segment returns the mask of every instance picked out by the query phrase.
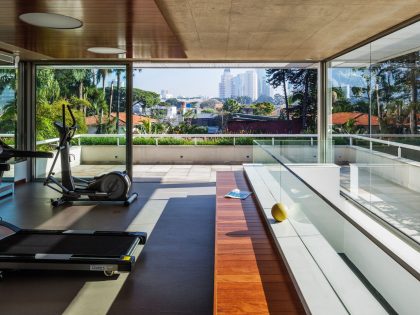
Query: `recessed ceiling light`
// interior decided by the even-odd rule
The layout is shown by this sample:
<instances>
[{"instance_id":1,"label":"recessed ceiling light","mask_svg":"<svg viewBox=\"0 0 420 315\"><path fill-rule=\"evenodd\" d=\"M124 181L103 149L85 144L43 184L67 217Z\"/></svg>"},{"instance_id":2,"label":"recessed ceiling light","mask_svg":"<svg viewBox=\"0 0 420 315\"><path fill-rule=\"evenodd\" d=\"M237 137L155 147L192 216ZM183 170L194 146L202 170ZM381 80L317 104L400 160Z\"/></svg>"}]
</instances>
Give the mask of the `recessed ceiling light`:
<instances>
[{"instance_id":1,"label":"recessed ceiling light","mask_svg":"<svg viewBox=\"0 0 420 315\"><path fill-rule=\"evenodd\" d=\"M87 49L90 53L91 52L99 54L122 54L126 53L126 50L118 48L106 47L92 47Z\"/></svg>"},{"instance_id":2,"label":"recessed ceiling light","mask_svg":"<svg viewBox=\"0 0 420 315\"><path fill-rule=\"evenodd\" d=\"M35 26L42 27L60 29L73 29L81 27L83 24L80 20L67 16L59 14L49 13L26 13L19 15L19 19L24 22Z\"/></svg>"},{"instance_id":3,"label":"recessed ceiling light","mask_svg":"<svg viewBox=\"0 0 420 315\"><path fill-rule=\"evenodd\" d=\"M304 60L309 61L313 61L315 59L311 58L307 58Z\"/></svg>"}]
</instances>

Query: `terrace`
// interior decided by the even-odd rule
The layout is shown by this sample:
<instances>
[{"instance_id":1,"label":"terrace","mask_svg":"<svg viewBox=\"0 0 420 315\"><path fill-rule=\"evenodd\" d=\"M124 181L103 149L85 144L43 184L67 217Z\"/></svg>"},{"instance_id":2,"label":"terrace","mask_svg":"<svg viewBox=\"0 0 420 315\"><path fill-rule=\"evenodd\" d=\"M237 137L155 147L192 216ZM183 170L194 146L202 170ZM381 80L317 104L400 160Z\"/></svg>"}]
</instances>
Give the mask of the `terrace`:
<instances>
[{"instance_id":1,"label":"terrace","mask_svg":"<svg viewBox=\"0 0 420 315\"><path fill-rule=\"evenodd\" d=\"M42 184L53 159L30 158L13 160L0 185L0 219L24 228L78 230L141 231L148 232L147 244L134 247L136 263L130 273L120 273L107 278L94 272L20 271L7 273L0 288L1 309L9 314L322 314L416 314L420 306L420 211L420 116L419 112L420 14L418 0L369 2L351 1L283 1L171 1L161 0L123 1L119 7L113 2L78 1L69 6L66 1L19 3L7 0L0 4L3 19L0 28L0 138L14 148L54 152L59 141L53 122L62 119L62 104L73 109L78 129L71 142L70 163L74 177L89 178L112 171L126 171L139 198L128 207L104 202L77 202L53 208L49 201L59 195ZM230 200L224 195L236 188L253 192L246 200ZM288 216L281 222L275 221L271 208L278 203ZM32 12L59 13L37 21L20 14ZM58 179L61 175L60 161L53 170ZM63 19L74 26L53 25ZM14 194L2 196L13 186Z\"/></svg>"}]
</instances>

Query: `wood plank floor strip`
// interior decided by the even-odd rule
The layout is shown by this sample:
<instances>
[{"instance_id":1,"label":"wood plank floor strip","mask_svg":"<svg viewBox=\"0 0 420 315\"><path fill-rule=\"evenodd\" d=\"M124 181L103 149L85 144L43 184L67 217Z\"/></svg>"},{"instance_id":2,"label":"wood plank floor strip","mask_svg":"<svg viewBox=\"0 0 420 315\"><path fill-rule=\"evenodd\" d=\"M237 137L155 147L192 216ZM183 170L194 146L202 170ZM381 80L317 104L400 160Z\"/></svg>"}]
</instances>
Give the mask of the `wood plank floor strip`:
<instances>
[{"instance_id":1,"label":"wood plank floor strip","mask_svg":"<svg viewBox=\"0 0 420 315\"><path fill-rule=\"evenodd\" d=\"M215 259L214 314L243 314L247 315L254 314L305 314L304 310L295 291L285 267L272 241L260 216L255 199L252 195L245 200L240 200L224 198L225 194L235 188L246 190L250 189L242 172L217 172L216 181L216 215L215 238Z\"/></svg>"}]
</instances>

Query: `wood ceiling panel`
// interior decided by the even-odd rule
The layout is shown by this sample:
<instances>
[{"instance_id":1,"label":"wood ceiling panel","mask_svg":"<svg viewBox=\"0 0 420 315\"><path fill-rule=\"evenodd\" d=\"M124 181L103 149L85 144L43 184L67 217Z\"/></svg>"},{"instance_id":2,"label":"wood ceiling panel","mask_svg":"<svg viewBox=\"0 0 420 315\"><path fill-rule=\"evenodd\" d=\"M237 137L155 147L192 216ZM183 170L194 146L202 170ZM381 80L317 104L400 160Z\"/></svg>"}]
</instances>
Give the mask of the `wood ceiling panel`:
<instances>
[{"instance_id":1,"label":"wood ceiling panel","mask_svg":"<svg viewBox=\"0 0 420 315\"><path fill-rule=\"evenodd\" d=\"M75 59L80 58L100 58L107 57L115 59L116 55L99 55L88 52L86 48L100 46L118 47L127 50L126 58L139 59L162 58L185 58L184 49L166 22L155 2L151 0L36 0L29 1L22 0L1 0L0 5L0 41L18 47L55 58ZM58 30L41 28L28 25L18 19L18 15L29 12L46 12L66 15L82 20L83 24L82 28L71 30Z\"/></svg>"},{"instance_id":2,"label":"wood ceiling panel","mask_svg":"<svg viewBox=\"0 0 420 315\"><path fill-rule=\"evenodd\" d=\"M87 47L100 46L120 47L127 50L126 57L136 59L177 60L185 58L197 61L221 60L242 61L248 60L271 61L302 61L309 58L317 60L321 60L337 53L413 16L420 14L420 0L258 0L70 0L0 0L0 48L25 52L25 58L35 59L54 58L77 59L116 58L116 55L98 55L86 51ZM21 22L18 18L19 14L28 12L48 12L68 15L82 20L84 24L82 28L74 30L55 30L32 27Z\"/></svg>"},{"instance_id":3,"label":"wood ceiling panel","mask_svg":"<svg viewBox=\"0 0 420 315\"><path fill-rule=\"evenodd\" d=\"M169 24L185 48L188 59L207 60L244 60L277 61L281 60L300 61L307 59L322 60L406 20L420 14L420 0L313 0L155 0ZM200 42L192 44L192 40Z\"/></svg>"}]
</instances>

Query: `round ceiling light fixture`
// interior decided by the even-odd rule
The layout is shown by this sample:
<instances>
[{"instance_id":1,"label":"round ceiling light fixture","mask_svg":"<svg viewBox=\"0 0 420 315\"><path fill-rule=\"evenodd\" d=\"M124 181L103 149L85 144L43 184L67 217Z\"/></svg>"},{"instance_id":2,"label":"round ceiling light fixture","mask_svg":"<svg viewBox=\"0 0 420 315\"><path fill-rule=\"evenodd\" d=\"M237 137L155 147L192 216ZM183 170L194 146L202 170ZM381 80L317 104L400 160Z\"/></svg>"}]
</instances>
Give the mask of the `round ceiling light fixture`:
<instances>
[{"instance_id":1,"label":"round ceiling light fixture","mask_svg":"<svg viewBox=\"0 0 420 315\"><path fill-rule=\"evenodd\" d=\"M84 24L79 20L72 17L59 14L49 13L37 13L29 13L21 14L19 17L20 20L28 24L40 27L50 28L57 29L72 29L79 28Z\"/></svg>"},{"instance_id":2,"label":"round ceiling light fixture","mask_svg":"<svg viewBox=\"0 0 420 315\"><path fill-rule=\"evenodd\" d=\"M98 54L122 54L126 53L126 50L118 48L108 47L93 47L86 49L90 52Z\"/></svg>"}]
</instances>

